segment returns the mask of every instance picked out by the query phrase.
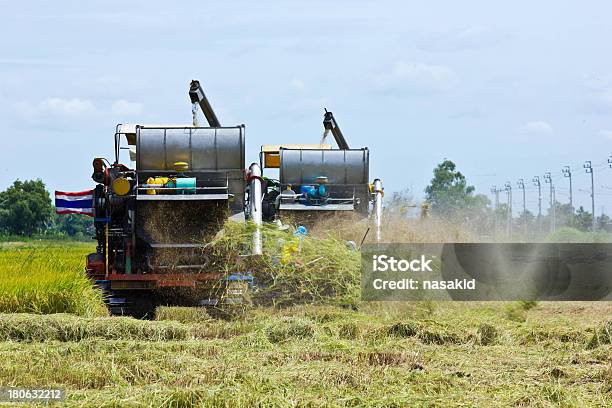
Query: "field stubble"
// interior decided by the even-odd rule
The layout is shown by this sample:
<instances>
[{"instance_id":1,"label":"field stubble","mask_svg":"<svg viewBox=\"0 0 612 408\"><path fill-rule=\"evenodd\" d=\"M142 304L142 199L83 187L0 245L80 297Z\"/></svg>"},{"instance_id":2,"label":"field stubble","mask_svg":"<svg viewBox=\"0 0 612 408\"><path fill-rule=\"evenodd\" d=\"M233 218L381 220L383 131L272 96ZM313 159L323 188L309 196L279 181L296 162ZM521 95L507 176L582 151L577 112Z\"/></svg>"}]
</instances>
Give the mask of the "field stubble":
<instances>
[{"instance_id":1,"label":"field stubble","mask_svg":"<svg viewBox=\"0 0 612 408\"><path fill-rule=\"evenodd\" d=\"M314 228L310 235L321 239L304 239L299 254L293 254L290 263L283 263L277 253L297 239L290 233L266 229L265 255L256 261L235 256L249 240L251 229L228 224L225 234L218 235L209 250L219 255L218 268L253 268L265 289L254 296L255 306L236 320L212 319L204 310L187 308L160 308L156 321L101 317L100 298L82 274L84 256L93 246L74 244L21 244L0 249L0 363L0 386L39 387L60 387L67 390L66 406L143 407L382 406L612 406L612 303L506 303L498 302L468 303L434 302L388 303L359 303L359 256L341 237L349 237L358 242L368 228L361 223L336 224L336 229ZM396 241L436 242L470 239L461 232L427 220L420 230L416 228L397 229ZM38 313L64 312L42 316Z\"/></svg>"}]
</instances>

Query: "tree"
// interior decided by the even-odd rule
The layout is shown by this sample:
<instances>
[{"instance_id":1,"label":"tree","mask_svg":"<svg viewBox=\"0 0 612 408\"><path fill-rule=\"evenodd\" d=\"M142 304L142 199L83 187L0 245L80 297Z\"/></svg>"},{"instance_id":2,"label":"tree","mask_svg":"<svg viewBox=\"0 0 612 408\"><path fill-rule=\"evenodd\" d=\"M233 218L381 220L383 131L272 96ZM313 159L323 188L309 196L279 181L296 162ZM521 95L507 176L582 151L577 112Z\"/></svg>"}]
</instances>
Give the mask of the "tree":
<instances>
[{"instance_id":1,"label":"tree","mask_svg":"<svg viewBox=\"0 0 612 408\"><path fill-rule=\"evenodd\" d=\"M592 229L592 214L585 210L583 206L580 206L575 215L574 224L577 229L584 231L588 231Z\"/></svg>"},{"instance_id":2,"label":"tree","mask_svg":"<svg viewBox=\"0 0 612 408\"><path fill-rule=\"evenodd\" d=\"M433 172L434 176L425 190L426 194L426 199L429 203L432 211L436 212L441 215L450 216L456 215L458 210L468 207L474 200L473 194L474 190L474 186L468 186L465 178L462 173L456 170L456 165L451 161L446 159L436 167Z\"/></svg>"},{"instance_id":3,"label":"tree","mask_svg":"<svg viewBox=\"0 0 612 408\"><path fill-rule=\"evenodd\" d=\"M568 203L562 204L555 200L555 223L557 228L560 228L564 226L572 226L573 220L572 213L572 209Z\"/></svg>"},{"instance_id":4,"label":"tree","mask_svg":"<svg viewBox=\"0 0 612 408\"><path fill-rule=\"evenodd\" d=\"M86 215L78 214L57 214L54 218L54 230L63 235L66 235L72 238L83 239L92 236L95 232L92 218Z\"/></svg>"},{"instance_id":5,"label":"tree","mask_svg":"<svg viewBox=\"0 0 612 408\"><path fill-rule=\"evenodd\" d=\"M525 218L526 220L527 228L527 232L537 230L538 225L537 224L537 217L530 210L526 209L526 210L523 214L522 210L514 219L514 227L513 227L515 231L523 233L525 229Z\"/></svg>"},{"instance_id":6,"label":"tree","mask_svg":"<svg viewBox=\"0 0 612 408\"><path fill-rule=\"evenodd\" d=\"M612 220L608 215L604 214L602 214L602 215L596 218L597 229L601 231L608 231L608 232L612 230Z\"/></svg>"},{"instance_id":7,"label":"tree","mask_svg":"<svg viewBox=\"0 0 612 408\"><path fill-rule=\"evenodd\" d=\"M46 222L50 220L53 209L49 193L47 191L44 183L39 179L24 181L17 180L8 189L0 193L0 229L6 233L18 235L25 235L29 236L39 231L44 227Z\"/></svg>"},{"instance_id":8,"label":"tree","mask_svg":"<svg viewBox=\"0 0 612 408\"><path fill-rule=\"evenodd\" d=\"M396 214L402 217L407 216L411 211L418 207L414 202L412 195L409 189L405 189L399 192L393 192L390 198L386 200L385 207L387 212Z\"/></svg>"}]
</instances>

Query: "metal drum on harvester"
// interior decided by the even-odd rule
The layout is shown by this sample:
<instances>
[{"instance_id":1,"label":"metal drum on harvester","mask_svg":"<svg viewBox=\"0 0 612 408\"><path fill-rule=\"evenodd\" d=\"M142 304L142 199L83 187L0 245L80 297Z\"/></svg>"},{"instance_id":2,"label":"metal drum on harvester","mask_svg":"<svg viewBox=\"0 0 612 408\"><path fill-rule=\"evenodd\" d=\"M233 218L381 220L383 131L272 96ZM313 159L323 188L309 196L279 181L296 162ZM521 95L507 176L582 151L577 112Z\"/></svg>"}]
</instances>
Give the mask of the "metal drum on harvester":
<instances>
[{"instance_id":1,"label":"metal drum on harvester","mask_svg":"<svg viewBox=\"0 0 612 408\"><path fill-rule=\"evenodd\" d=\"M346 150L280 149L280 180L281 184L299 185L316 183L318 177L327 177L327 183L331 185L368 185L369 153L368 148Z\"/></svg>"}]
</instances>

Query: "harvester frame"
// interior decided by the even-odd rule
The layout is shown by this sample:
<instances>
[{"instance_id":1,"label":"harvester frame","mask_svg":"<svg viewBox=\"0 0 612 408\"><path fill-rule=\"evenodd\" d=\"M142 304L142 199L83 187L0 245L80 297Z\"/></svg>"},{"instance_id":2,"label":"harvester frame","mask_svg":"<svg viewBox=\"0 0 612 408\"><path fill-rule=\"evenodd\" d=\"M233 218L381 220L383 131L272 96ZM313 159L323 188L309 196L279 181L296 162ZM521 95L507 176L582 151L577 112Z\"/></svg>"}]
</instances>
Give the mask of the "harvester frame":
<instances>
[{"instance_id":1,"label":"harvester frame","mask_svg":"<svg viewBox=\"0 0 612 408\"><path fill-rule=\"evenodd\" d=\"M363 218L372 213L376 230L376 239L381 240L382 199L384 194L381 179L375 179L371 184L369 180L369 151L367 147L356 149L350 148L332 113L325 109L323 124L325 130L324 139L331 132L339 148L333 149L331 145L322 142L318 144L294 144L262 145L259 157L259 164L253 163L248 174L253 174L253 168L257 173L256 179L261 180L261 197L252 193L253 187L248 188L247 210L253 207L251 203L260 201L263 220L267 221L282 220L285 214L301 214L312 216L334 213L347 213L356 214ZM267 168L279 169L279 180L273 180L262 176Z\"/></svg>"},{"instance_id":2,"label":"harvester frame","mask_svg":"<svg viewBox=\"0 0 612 408\"><path fill-rule=\"evenodd\" d=\"M115 161L111 164L100 158L94 159L94 173L92 177L98 184L94 190L94 204L97 251L87 257L86 272L105 293L110 311L115 314L150 315L155 305L164 302L160 293L167 288L189 291L196 289L207 295L197 300L197 305L217 305L225 302L233 303L237 300L227 295L229 288L253 279L244 273L226 274L207 270L207 265L190 260L202 258L201 252L208 242L203 236L188 235L194 231L198 233L210 230L209 238L220 229L227 218L244 214L245 181L244 176L245 126L222 127L197 81L191 81L190 94L191 103L199 103L210 125L206 127L183 125L117 125L115 136ZM120 164L121 141L125 136L134 166ZM187 304L194 301L179 297L172 300L172 304ZM158 221L164 226L160 232L156 230Z\"/></svg>"}]
</instances>

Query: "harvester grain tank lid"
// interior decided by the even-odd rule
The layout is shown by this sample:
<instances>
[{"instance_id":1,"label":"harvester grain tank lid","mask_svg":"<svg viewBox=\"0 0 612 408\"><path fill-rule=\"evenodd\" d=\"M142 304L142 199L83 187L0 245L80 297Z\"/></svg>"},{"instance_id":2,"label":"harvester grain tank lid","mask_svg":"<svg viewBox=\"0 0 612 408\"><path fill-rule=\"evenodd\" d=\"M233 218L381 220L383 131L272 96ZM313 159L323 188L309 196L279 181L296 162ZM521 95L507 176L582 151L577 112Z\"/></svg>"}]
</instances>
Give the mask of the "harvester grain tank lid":
<instances>
[{"instance_id":1,"label":"harvester grain tank lid","mask_svg":"<svg viewBox=\"0 0 612 408\"><path fill-rule=\"evenodd\" d=\"M136 145L136 133L138 127L151 128L194 128L193 124L121 124L119 127L119 134L125 134L129 145Z\"/></svg>"},{"instance_id":2,"label":"harvester grain tank lid","mask_svg":"<svg viewBox=\"0 0 612 408\"><path fill-rule=\"evenodd\" d=\"M313 150L317 150L321 149L325 150L329 150L333 147L329 144L269 144L261 146L261 151L265 153L270 153L279 152L281 148L286 149L294 149Z\"/></svg>"}]
</instances>

